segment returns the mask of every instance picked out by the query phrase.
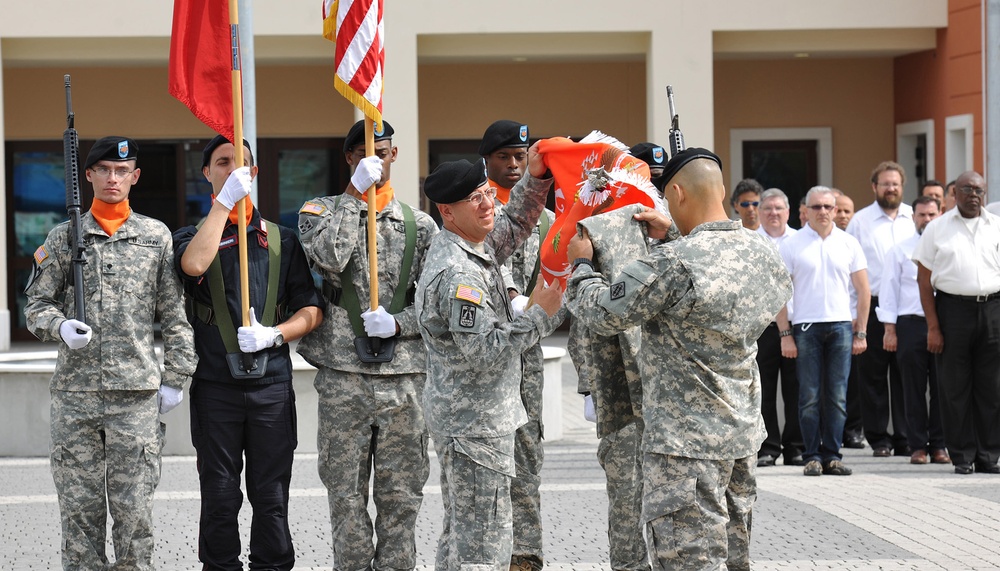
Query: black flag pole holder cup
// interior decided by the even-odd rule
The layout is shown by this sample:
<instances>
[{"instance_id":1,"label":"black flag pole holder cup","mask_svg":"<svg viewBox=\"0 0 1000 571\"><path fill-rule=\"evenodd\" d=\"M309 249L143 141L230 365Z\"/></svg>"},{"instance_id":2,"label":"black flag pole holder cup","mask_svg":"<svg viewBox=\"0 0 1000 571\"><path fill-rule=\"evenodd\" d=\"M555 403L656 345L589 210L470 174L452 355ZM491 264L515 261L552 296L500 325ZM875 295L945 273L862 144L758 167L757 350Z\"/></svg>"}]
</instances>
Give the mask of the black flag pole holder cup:
<instances>
[{"instance_id":1,"label":"black flag pole holder cup","mask_svg":"<svg viewBox=\"0 0 1000 571\"><path fill-rule=\"evenodd\" d=\"M227 353L226 356L227 365L233 378L239 380L250 380L262 378L267 370L268 354L265 350L257 353L251 354L241 352Z\"/></svg>"},{"instance_id":2,"label":"black flag pole holder cup","mask_svg":"<svg viewBox=\"0 0 1000 571\"><path fill-rule=\"evenodd\" d=\"M365 363L384 363L389 362L393 359L397 338L393 337L385 338L355 337L354 344L359 360Z\"/></svg>"}]
</instances>

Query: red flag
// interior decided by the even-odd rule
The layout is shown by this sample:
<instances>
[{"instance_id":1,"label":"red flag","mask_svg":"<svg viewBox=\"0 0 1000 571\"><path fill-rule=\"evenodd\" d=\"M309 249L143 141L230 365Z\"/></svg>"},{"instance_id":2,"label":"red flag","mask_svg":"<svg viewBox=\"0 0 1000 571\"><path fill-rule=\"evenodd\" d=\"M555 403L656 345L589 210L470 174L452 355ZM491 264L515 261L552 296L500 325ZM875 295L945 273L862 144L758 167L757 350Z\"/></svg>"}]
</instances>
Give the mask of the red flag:
<instances>
[{"instance_id":1,"label":"red flag","mask_svg":"<svg viewBox=\"0 0 1000 571\"><path fill-rule=\"evenodd\" d=\"M334 83L337 90L363 112L365 116L375 121L377 131L381 130L384 58L383 0L323 0L323 36L335 43L335 64L336 72Z\"/></svg>"},{"instance_id":2,"label":"red flag","mask_svg":"<svg viewBox=\"0 0 1000 571\"><path fill-rule=\"evenodd\" d=\"M650 183L648 165L643 161L629 155L626 146L614 138L595 131L578 143L566 138L555 138L540 140L538 150L555 178L556 218L540 247L541 267L540 272L547 285L558 281L563 287L572 269L566 255L566 249L570 239L576 231L577 222L593 215L613 210L629 204L639 203L656 208L659 200L655 187Z\"/></svg>"},{"instance_id":3,"label":"red flag","mask_svg":"<svg viewBox=\"0 0 1000 571\"><path fill-rule=\"evenodd\" d=\"M188 107L196 117L212 129L232 141L234 136L232 72L239 67L239 61L234 61L238 45L234 46L233 36L237 33L230 26L228 1L224 0L174 0L174 9L169 62L169 93Z\"/></svg>"}]
</instances>

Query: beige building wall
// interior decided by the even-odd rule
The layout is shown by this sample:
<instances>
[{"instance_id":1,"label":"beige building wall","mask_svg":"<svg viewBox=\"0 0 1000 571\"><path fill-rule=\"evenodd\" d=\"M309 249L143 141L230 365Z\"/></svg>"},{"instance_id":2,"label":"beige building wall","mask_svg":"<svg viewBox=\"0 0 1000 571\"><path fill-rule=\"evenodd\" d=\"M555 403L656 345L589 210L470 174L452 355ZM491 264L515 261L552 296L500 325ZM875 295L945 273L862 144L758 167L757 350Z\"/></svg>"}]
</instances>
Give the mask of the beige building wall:
<instances>
[{"instance_id":1,"label":"beige building wall","mask_svg":"<svg viewBox=\"0 0 1000 571\"><path fill-rule=\"evenodd\" d=\"M715 149L726 165L730 164L729 129L741 128L831 127L833 142L833 185L851 196L859 209L873 201L869 181L870 171L878 162L895 158L895 126L893 122L893 63L891 58L756 60L715 61ZM726 167L724 180L729 181L733 178Z\"/></svg>"}]
</instances>

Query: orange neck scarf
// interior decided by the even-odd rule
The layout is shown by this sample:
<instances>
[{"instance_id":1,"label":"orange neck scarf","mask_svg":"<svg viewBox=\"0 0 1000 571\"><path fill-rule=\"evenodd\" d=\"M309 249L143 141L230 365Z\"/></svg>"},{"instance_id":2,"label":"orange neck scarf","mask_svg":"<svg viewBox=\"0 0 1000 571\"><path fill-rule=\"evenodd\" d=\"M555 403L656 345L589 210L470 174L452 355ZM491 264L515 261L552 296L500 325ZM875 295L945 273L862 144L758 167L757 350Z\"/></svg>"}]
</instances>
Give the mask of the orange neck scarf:
<instances>
[{"instance_id":1,"label":"orange neck scarf","mask_svg":"<svg viewBox=\"0 0 1000 571\"><path fill-rule=\"evenodd\" d=\"M90 211L98 225L105 231L108 236L112 236L124 223L128 218L131 213L128 198L116 204L107 203L94 198Z\"/></svg>"},{"instance_id":2,"label":"orange neck scarf","mask_svg":"<svg viewBox=\"0 0 1000 571\"><path fill-rule=\"evenodd\" d=\"M489 185L496 188L497 190L496 200L500 202L501 204L506 205L509 201L511 189L503 187L494 181L488 178Z\"/></svg>"},{"instance_id":3,"label":"orange neck scarf","mask_svg":"<svg viewBox=\"0 0 1000 571\"><path fill-rule=\"evenodd\" d=\"M246 220L247 226L249 226L252 218L253 210L253 204L248 195L245 199ZM238 202L230 212L228 217L231 224L238 224ZM214 204L216 198L214 194L211 195L212 203Z\"/></svg>"},{"instance_id":4,"label":"orange neck scarf","mask_svg":"<svg viewBox=\"0 0 1000 571\"><path fill-rule=\"evenodd\" d=\"M376 188L375 197L375 206L376 212L381 212L394 197L394 191L390 181L388 179L385 184L380 188ZM367 191L362 194L362 198L367 204L368 197Z\"/></svg>"}]
</instances>

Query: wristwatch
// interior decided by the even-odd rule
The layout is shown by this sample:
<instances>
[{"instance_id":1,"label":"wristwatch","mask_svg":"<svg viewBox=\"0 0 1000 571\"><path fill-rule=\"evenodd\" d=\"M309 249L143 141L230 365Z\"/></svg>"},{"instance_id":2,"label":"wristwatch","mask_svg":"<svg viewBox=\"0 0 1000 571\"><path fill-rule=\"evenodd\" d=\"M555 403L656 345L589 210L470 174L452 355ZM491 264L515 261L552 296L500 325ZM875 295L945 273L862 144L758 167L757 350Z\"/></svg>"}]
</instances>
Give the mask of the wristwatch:
<instances>
[{"instance_id":1,"label":"wristwatch","mask_svg":"<svg viewBox=\"0 0 1000 571\"><path fill-rule=\"evenodd\" d=\"M275 334L274 339L273 348L277 348L281 347L284 343L284 339L283 334L277 326L273 328Z\"/></svg>"},{"instance_id":2,"label":"wristwatch","mask_svg":"<svg viewBox=\"0 0 1000 571\"><path fill-rule=\"evenodd\" d=\"M864 331L857 331L853 333L854 337L855 337L861 340L865 340L867 336L866 332Z\"/></svg>"},{"instance_id":3,"label":"wristwatch","mask_svg":"<svg viewBox=\"0 0 1000 571\"><path fill-rule=\"evenodd\" d=\"M787 337L792 335L792 330L790 329L786 329L788 330L783 330L779 332L779 336L782 337Z\"/></svg>"}]
</instances>

